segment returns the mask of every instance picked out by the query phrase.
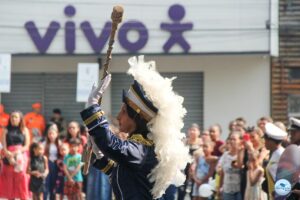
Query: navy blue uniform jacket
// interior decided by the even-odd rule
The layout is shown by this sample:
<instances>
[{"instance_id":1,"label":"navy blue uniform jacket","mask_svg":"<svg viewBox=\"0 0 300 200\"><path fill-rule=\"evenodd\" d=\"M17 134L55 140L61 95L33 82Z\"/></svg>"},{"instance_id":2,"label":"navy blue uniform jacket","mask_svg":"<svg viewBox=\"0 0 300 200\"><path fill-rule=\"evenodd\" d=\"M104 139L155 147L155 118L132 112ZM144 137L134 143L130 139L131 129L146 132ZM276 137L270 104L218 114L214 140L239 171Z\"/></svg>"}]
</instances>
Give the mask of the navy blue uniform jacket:
<instances>
[{"instance_id":1,"label":"navy blue uniform jacket","mask_svg":"<svg viewBox=\"0 0 300 200\"><path fill-rule=\"evenodd\" d=\"M103 159L97 160L93 165L110 176L112 186L114 194L117 200L148 200L152 199L151 190L154 184L149 181L147 177L158 162L154 150L154 145L152 141L143 137L141 134L135 133L125 141L123 141L113 134L109 129L109 125L104 116L99 105L93 105L81 112L81 116L89 130L89 134L93 136L95 142L104 155Z\"/></svg>"}]
</instances>

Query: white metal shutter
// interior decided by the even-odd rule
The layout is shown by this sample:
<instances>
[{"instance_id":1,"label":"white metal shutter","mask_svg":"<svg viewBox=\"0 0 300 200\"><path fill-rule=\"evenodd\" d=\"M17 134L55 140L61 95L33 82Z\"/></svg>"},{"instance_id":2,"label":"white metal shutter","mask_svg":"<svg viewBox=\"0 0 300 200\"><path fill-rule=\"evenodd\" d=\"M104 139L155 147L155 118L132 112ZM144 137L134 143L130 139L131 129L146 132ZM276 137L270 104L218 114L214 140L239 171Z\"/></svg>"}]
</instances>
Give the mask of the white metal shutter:
<instances>
[{"instance_id":1,"label":"white metal shutter","mask_svg":"<svg viewBox=\"0 0 300 200\"><path fill-rule=\"evenodd\" d=\"M10 113L15 110L19 110L24 114L31 111L32 109L31 107L32 103L37 102L43 102L43 76L40 75L42 74L12 74L11 85L11 92L9 93L2 93L1 96L1 101L4 105L7 113Z\"/></svg>"},{"instance_id":2,"label":"white metal shutter","mask_svg":"<svg viewBox=\"0 0 300 200\"><path fill-rule=\"evenodd\" d=\"M180 95L184 97L184 106L187 110L187 114L184 120L185 125L183 131L186 131L189 126L193 123L198 123L203 128L203 72L194 72L192 73L160 73L165 77L172 77L176 76L178 78L173 81L174 90ZM115 118L119 112L122 99L122 89L128 90L129 86L131 85L133 81L132 77L127 75L123 73L112 73L112 90L111 94L112 104L112 113Z\"/></svg>"},{"instance_id":3,"label":"white metal shutter","mask_svg":"<svg viewBox=\"0 0 300 200\"><path fill-rule=\"evenodd\" d=\"M43 113L47 120L49 120L52 114L52 110L55 108L60 108L62 112L64 118L68 121L75 120L81 123L80 112L84 107L84 103L76 103L76 73L62 74L54 74L34 73L32 74L12 74L12 78L11 93L2 93L2 102L5 106L8 113L14 110L20 110L24 113L30 112L32 103L37 102L41 102L43 106Z\"/></svg>"},{"instance_id":4,"label":"white metal shutter","mask_svg":"<svg viewBox=\"0 0 300 200\"><path fill-rule=\"evenodd\" d=\"M80 103L76 102L76 97L77 75L74 73L70 73L66 74L45 74L45 96L44 100L45 110L45 116L49 119L52 114L52 110L55 108L60 108L62 112L63 117L65 118L67 122L74 120L82 123L81 117L80 116L80 112L84 109L85 103Z\"/></svg>"}]
</instances>

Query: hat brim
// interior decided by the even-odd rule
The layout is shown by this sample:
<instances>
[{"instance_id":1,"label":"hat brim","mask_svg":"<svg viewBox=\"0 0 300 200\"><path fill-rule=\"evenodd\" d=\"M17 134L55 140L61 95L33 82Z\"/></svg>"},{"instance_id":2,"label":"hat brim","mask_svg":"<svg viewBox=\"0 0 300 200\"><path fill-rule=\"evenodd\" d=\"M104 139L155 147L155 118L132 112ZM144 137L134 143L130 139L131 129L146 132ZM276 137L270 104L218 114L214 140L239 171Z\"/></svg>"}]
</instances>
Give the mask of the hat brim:
<instances>
[{"instance_id":1,"label":"hat brim","mask_svg":"<svg viewBox=\"0 0 300 200\"><path fill-rule=\"evenodd\" d=\"M300 127L296 125L292 124L288 129L288 131L300 131Z\"/></svg>"},{"instance_id":2,"label":"hat brim","mask_svg":"<svg viewBox=\"0 0 300 200\"><path fill-rule=\"evenodd\" d=\"M286 130L291 131L295 131L300 130L300 129L294 128L295 127L290 127Z\"/></svg>"}]
</instances>

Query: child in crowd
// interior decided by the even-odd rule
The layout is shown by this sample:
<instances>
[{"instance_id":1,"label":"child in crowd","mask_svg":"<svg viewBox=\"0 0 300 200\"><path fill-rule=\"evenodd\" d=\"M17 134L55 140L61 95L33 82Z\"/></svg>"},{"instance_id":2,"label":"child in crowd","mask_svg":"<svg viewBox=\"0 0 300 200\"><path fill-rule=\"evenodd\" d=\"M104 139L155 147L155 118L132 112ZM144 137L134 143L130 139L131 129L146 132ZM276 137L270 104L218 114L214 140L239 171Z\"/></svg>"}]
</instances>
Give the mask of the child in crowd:
<instances>
[{"instance_id":1,"label":"child in crowd","mask_svg":"<svg viewBox=\"0 0 300 200\"><path fill-rule=\"evenodd\" d=\"M44 197L46 200L49 194L50 196L50 200L54 200L55 198L54 189L57 176L57 169L56 162L58 155L59 139L58 137L59 133L58 128L56 124L52 123L52 124L48 126L47 135L45 147L45 155L46 155L48 159L49 173L46 179L46 189L44 193Z\"/></svg>"},{"instance_id":2,"label":"child in crowd","mask_svg":"<svg viewBox=\"0 0 300 200\"><path fill-rule=\"evenodd\" d=\"M196 168L193 175L194 182L195 182L193 190L193 200L201 200L204 198L201 198L201 194L199 194L199 188L203 183L207 183L210 177L213 177L218 158L217 156L212 156L212 154L214 147L214 143L208 140L203 143L202 149L203 153L203 154L197 157L196 160Z\"/></svg>"},{"instance_id":3,"label":"child in crowd","mask_svg":"<svg viewBox=\"0 0 300 200\"><path fill-rule=\"evenodd\" d=\"M202 133L200 135L201 138L204 144L206 141L211 141L211 139L210 135L209 130L206 130L202 131Z\"/></svg>"},{"instance_id":4,"label":"child in crowd","mask_svg":"<svg viewBox=\"0 0 300 200\"><path fill-rule=\"evenodd\" d=\"M267 198L266 193L263 192L261 186L264 176L264 170L261 165L259 161L259 152L255 150L248 152L248 157L249 159L248 164L247 179L247 183L246 192L244 200L266 200Z\"/></svg>"},{"instance_id":5,"label":"child in crowd","mask_svg":"<svg viewBox=\"0 0 300 200\"><path fill-rule=\"evenodd\" d=\"M55 199L63 200L64 194L64 180L65 176L64 169L64 158L69 152L69 148L68 144L64 143L62 143L59 147L59 153L58 158L56 161L56 165L58 170L57 174L56 183L55 187L54 192L57 196L57 198Z\"/></svg>"},{"instance_id":6,"label":"child in crowd","mask_svg":"<svg viewBox=\"0 0 300 200\"><path fill-rule=\"evenodd\" d=\"M65 142L70 143L70 140L74 138L77 138L80 142L79 149L79 153L81 153L83 152L83 148L87 142L87 137L81 134L80 130L80 126L78 122L74 121L72 121L68 124L67 137L65 141Z\"/></svg>"},{"instance_id":7,"label":"child in crowd","mask_svg":"<svg viewBox=\"0 0 300 200\"><path fill-rule=\"evenodd\" d=\"M81 194L82 188L83 177L81 171L82 164L81 163L81 154L78 153L79 147L81 143L80 142L78 138L73 138L69 141L70 149L70 153L65 156L64 161L65 184L64 187L64 194L67 195L68 199L79 199L81 200L82 198Z\"/></svg>"},{"instance_id":8,"label":"child in crowd","mask_svg":"<svg viewBox=\"0 0 300 200\"><path fill-rule=\"evenodd\" d=\"M45 186L45 177L47 176L48 172L48 162L47 157L43 155L44 151L43 147L41 143L32 143L30 147L30 159L27 171L30 175L29 190L32 192L33 196L33 200L42 200L43 198L43 194Z\"/></svg>"}]
</instances>

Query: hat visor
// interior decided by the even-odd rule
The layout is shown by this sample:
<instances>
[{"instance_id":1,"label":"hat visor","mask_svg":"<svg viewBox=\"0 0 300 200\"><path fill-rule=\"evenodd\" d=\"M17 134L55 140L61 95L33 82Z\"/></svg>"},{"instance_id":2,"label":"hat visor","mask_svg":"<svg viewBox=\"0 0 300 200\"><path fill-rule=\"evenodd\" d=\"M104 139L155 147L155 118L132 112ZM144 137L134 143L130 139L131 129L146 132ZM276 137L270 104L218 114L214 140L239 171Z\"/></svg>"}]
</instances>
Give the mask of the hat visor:
<instances>
[{"instance_id":1,"label":"hat visor","mask_svg":"<svg viewBox=\"0 0 300 200\"><path fill-rule=\"evenodd\" d=\"M266 133L265 133L263 137L264 137L265 140L269 140L278 141L284 141L284 138L280 139L278 138L274 138L270 136Z\"/></svg>"},{"instance_id":2,"label":"hat visor","mask_svg":"<svg viewBox=\"0 0 300 200\"><path fill-rule=\"evenodd\" d=\"M300 128L292 127L290 128L287 129L287 130L289 133L294 132L294 133L299 132L300 132Z\"/></svg>"},{"instance_id":3,"label":"hat visor","mask_svg":"<svg viewBox=\"0 0 300 200\"><path fill-rule=\"evenodd\" d=\"M291 131L293 131L300 130L294 127L290 127L286 130Z\"/></svg>"}]
</instances>

